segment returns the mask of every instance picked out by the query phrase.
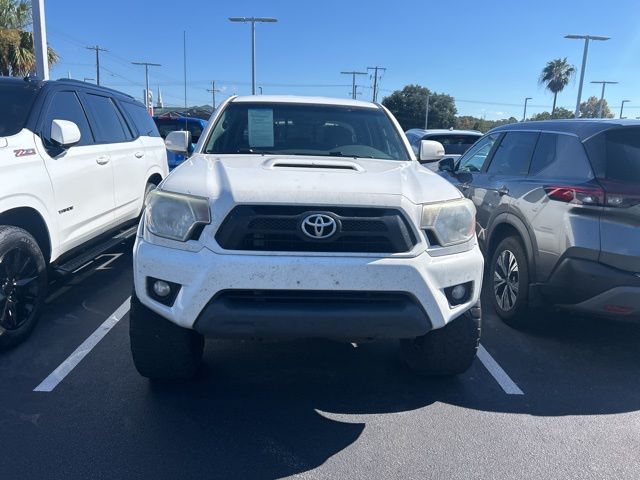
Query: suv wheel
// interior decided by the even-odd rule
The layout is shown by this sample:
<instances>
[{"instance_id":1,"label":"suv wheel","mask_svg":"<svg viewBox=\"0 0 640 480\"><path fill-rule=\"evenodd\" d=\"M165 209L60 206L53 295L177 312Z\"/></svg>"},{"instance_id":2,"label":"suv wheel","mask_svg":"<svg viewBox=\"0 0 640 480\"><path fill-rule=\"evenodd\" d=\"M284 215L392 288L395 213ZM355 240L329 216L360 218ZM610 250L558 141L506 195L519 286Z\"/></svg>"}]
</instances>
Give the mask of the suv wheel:
<instances>
[{"instance_id":1,"label":"suv wheel","mask_svg":"<svg viewBox=\"0 0 640 480\"><path fill-rule=\"evenodd\" d=\"M45 297L47 288L47 277L46 264L42 253L35 239L26 231L20 228L8 226L0 226L0 350L4 350L16 345L24 340L31 332L37 323L39 312Z\"/></svg>"},{"instance_id":2,"label":"suv wheel","mask_svg":"<svg viewBox=\"0 0 640 480\"><path fill-rule=\"evenodd\" d=\"M489 276L490 294L493 306L498 316L506 323L514 328L525 327L530 321L530 314L528 306L528 296L529 282L528 265L524 249L519 239L515 235L504 239L499 243L493 254L489 267Z\"/></svg>"},{"instance_id":3,"label":"suv wheel","mask_svg":"<svg viewBox=\"0 0 640 480\"><path fill-rule=\"evenodd\" d=\"M204 344L204 338L195 331L178 326L152 311L140 303L134 293L131 299L130 322L130 340L132 354L135 366L140 375L151 379L164 380L172 380L187 379L194 376L201 362Z\"/></svg>"},{"instance_id":4,"label":"suv wheel","mask_svg":"<svg viewBox=\"0 0 640 480\"><path fill-rule=\"evenodd\" d=\"M435 376L446 376L464 373L471 365L476 355L480 339L481 323L481 312L480 301L478 304L442 328L430 332L423 336L412 339L405 339L400 342L402 355L411 369L422 375Z\"/></svg>"}]
</instances>

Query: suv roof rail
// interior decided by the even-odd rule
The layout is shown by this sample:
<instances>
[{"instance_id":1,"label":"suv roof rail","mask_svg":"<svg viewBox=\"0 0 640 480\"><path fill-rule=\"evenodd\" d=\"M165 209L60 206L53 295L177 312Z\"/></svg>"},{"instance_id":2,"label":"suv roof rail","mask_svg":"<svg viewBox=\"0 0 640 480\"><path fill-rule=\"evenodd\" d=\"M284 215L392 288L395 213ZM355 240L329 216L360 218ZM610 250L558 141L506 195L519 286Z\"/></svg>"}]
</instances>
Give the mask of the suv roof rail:
<instances>
[{"instance_id":1,"label":"suv roof rail","mask_svg":"<svg viewBox=\"0 0 640 480\"><path fill-rule=\"evenodd\" d=\"M81 86L107 91L129 98L135 100L133 96L114 89L98 85L80 80L76 79L65 78L61 78L55 81L57 82L74 84L79 85L83 85Z\"/></svg>"}]
</instances>

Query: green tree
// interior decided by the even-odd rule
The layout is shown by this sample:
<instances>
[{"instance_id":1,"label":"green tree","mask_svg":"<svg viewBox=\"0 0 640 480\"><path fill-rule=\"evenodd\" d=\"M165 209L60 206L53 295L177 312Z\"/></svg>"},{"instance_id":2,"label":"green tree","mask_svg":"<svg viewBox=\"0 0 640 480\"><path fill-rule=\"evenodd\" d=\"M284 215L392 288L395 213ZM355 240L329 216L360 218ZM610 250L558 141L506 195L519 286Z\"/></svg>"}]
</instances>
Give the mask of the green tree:
<instances>
[{"instance_id":1,"label":"green tree","mask_svg":"<svg viewBox=\"0 0 640 480\"><path fill-rule=\"evenodd\" d=\"M31 4L29 0L0 0L0 75L9 76L24 76L35 70L35 59L33 35L27 28L32 23L31 16ZM54 64L60 59L53 49L48 48L48 58L50 66Z\"/></svg>"},{"instance_id":2,"label":"green tree","mask_svg":"<svg viewBox=\"0 0 640 480\"><path fill-rule=\"evenodd\" d=\"M599 118L598 112L599 114L600 100L595 96L591 96L586 101L581 103L579 109L581 118ZM603 99L603 111L602 118L613 118L614 116L610 110L607 101Z\"/></svg>"},{"instance_id":3,"label":"green tree","mask_svg":"<svg viewBox=\"0 0 640 480\"><path fill-rule=\"evenodd\" d=\"M557 107L554 112L553 115L547 111L536 114L529 118L529 120L537 121L538 120L563 119L569 119L574 117L574 113L568 109L561 107Z\"/></svg>"},{"instance_id":4,"label":"green tree","mask_svg":"<svg viewBox=\"0 0 640 480\"><path fill-rule=\"evenodd\" d=\"M546 89L553 93L554 97L551 115L555 112L557 96L568 84L571 79L575 74L576 68L569 64L566 57L564 58L558 58L548 62L542 71L539 80L539 85L544 85Z\"/></svg>"},{"instance_id":5,"label":"green tree","mask_svg":"<svg viewBox=\"0 0 640 480\"><path fill-rule=\"evenodd\" d=\"M429 96L429 109L428 128L449 128L455 126L457 110L455 104L454 98L449 95L432 92L427 88L417 85L407 85L401 90L397 90L387 97L383 99L382 104L392 112L399 122L404 130L415 128L424 128L426 100Z\"/></svg>"}]
</instances>

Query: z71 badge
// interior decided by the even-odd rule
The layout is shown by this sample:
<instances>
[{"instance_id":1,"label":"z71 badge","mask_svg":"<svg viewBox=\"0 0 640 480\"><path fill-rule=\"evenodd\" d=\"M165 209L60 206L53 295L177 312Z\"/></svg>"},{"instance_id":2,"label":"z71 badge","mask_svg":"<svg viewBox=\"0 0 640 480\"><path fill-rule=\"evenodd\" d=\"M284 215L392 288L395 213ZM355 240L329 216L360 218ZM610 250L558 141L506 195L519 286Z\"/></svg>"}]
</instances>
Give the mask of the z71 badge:
<instances>
[{"instance_id":1,"label":"z71 badge","mask_svg":"<svg viewBox=\"0 0 640 480\"><path fill-rule=\"evenodd\" d=\"M14 153L15 157L22 157L34 155L36 154L36 150L32 148L28 149L18 149L14 150Z\"/></svg>"}]
</instances>

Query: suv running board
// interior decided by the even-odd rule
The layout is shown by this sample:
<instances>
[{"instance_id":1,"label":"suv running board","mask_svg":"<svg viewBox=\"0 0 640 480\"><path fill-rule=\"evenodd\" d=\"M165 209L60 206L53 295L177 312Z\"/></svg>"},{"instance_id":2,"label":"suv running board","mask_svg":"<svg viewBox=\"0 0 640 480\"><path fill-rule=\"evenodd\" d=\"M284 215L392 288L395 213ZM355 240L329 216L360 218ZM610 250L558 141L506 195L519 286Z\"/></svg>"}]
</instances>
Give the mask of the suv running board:
<instances>
[{"instance_id":1,"label":"suv running board","mask_svg":"<svg viewBox=\"0 0 640 480\"><path fill-rule=\"evenodd\" d=\"M135 235L138 227L135 225L125 230L124 230L109 238L105 241L96 245L63 263L54 267L54 272L63 276L73 273L74 271L101 254L119 244L127 240Z\"/></svg>"}]
</instances>

